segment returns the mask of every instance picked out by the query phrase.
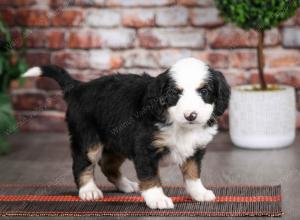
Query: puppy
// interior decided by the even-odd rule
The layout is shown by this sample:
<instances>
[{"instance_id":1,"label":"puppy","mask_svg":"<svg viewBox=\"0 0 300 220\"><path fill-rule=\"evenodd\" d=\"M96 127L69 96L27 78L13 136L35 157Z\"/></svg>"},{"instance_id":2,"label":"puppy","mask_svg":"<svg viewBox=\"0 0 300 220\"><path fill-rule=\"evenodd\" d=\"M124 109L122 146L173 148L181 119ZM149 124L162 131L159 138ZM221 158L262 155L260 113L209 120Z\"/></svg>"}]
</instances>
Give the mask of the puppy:
<instances>
[{"instance_id":1,"label":"puppy","mask_svg":"<svg viewBox=\"0 0 300 220\"><path fill-rule=\"evenodd\" d=\"M195 201L211 201L215 199L214 193L204 187L200 178L201 162L206 146L217 132L216 117L222 115L228 105L230 94L230 89L223 75L196 58L186 58L177 62L170 68L156 77L152 77L146 74L142 75L118 75L105 76L86 83L75 80L62 68L55 66L47 66L35 67L27 71L24 76L40 76L52 78L58 82L64 93L64 98L68 107L66 118L69 130L73 161L73 170L74 178L79 190L79 197L84 200L95 200L103 197L101 190L96 186L94 175L95 166L99 164L102 171L109 181L115 185L118 190L128 193L139 190L147 205L152 209L168 209L175 208L172 200L164 194L159 175L159 167L170 163L177 164L181 169L187 191ZM126 158L133 161L139 181L139 185L127 179L120 171L120 167Z\"/></svg>"}]
</instances>

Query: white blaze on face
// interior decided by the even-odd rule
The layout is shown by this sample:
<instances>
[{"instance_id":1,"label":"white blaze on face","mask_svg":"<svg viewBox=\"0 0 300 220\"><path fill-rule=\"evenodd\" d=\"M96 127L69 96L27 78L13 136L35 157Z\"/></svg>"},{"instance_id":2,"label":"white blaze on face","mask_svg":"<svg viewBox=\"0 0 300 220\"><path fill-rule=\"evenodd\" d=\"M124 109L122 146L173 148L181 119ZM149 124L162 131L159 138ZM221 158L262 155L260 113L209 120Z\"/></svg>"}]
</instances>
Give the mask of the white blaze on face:
<instances>
[{"instance_id":1,"label":"white blaze on face","mask_svg":"<svg viewBox=\"0 0 300 220\"><path fill-rule=\"evenodd\" d=\"M209 76L209 72L208 67L205 63L197 59L193 58L186 58L177 62L170 70L171 77L174 79L175 83L178 88L183 90L182 94L179 99L176 105L169 108L170 120L176 122L182 126L186 126L190 125L184 116L185 114L188 115L193 112L197 113L197 118L191 123L196 124L205 124L210 118L213 111L213 105L205 102L197 91L202 85L204 85Z\"/></svg>"}]
</instances>

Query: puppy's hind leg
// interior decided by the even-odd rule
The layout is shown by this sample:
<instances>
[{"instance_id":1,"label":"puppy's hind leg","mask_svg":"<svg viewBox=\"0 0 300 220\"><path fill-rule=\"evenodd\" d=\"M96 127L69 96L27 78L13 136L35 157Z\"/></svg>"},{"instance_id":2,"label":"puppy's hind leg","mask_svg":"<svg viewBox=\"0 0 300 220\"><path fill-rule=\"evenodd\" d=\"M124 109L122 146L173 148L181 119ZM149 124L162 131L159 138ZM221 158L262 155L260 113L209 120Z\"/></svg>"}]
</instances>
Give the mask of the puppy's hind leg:
<instances>
[{"instance_id":1,"label":"puppy's hind leg","mask_svg":"<svg viewBox=\"0 0 300 220\"><path fill-rule=\"evenodd\" d=\"M74 148L75 143L72 143L73 153L72 151L73 161L73 172L75 181L79 189L79 197L83 200L95 200L103 197L103 193L101 191L97 186L95 182L94 175L94 170L102 151L102 144L97 144L87 147L86 151L84 150L79 152L75 152Z\"/></svg>"},{"instance_id":2,"label":"puppy's hind leg","mask_svg":"<svg viewBox=\"0 0 300 220\"><path fill-rule=\"evenodd\" d=\"M115 185L117 189L125 193L136 192L139 190L138 184L135 182L131 181L125 177L121 174L120 169L121 166L125 160L123 156L113 153L108 150L104 149L102 155L101 159L99 162L99 164L103 173L107 178L109 181Z\"/></svg>"}]
</instances>

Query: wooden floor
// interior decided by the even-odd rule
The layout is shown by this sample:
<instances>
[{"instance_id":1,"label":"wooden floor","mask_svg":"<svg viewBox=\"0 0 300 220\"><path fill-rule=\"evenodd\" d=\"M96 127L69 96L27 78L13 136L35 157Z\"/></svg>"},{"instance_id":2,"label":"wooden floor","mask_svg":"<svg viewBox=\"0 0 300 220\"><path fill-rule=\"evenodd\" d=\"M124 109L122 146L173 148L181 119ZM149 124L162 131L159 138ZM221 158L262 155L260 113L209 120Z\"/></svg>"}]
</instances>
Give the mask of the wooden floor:
<instances>
[{"instance_id":1,"label":"wooden floor","mask_svg":"<svg viewBox=\"0 0 300 220\"><path fill-rule=\"evenodd\" d=\"M263 151L245 150L234 147L230 141L228 133L220 133L208 147L207 153L203 162L203 168L202 179L205 185L254 184L281 184L283 193L283 210L286 214L281 219L300 219L300 134L299 132L295 142L291 147L279 150L269 150ZM0 183L16 183L23 184L27 183L42 184L57 184L72 183L73 179L71 171L71 162L70 153L68 145L68 138L66 134L32 133L22 133L9 138L14 148L9 155L0 157ZM162 180L166 184L182 184L182 177L177 167L161 168L161 176L166 177ZM122 168L124 173L131 179L136 179L132 163L127 161ZM97 167L97 183L109 184L108 183Z\"/></svg>"}]
</instances>

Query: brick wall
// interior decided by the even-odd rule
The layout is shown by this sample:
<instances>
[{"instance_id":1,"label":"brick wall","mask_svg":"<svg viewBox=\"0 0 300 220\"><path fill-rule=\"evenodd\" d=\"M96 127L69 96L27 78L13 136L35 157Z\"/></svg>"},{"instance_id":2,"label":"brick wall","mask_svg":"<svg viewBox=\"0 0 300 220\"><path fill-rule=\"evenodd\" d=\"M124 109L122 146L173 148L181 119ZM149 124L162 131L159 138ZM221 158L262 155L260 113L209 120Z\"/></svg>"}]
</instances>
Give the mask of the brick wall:
<instances>
[{"instance_id":1,"label":"brick wall","mask_svg":"<svg viewBox=\"0 0 300 220\"><path fill-rule=\"evenodd\" d=\"M52 63L66 67L76 78L83 80L89 80L105 74L110 74L117 71L123 73L129 72L139 74L145 71L151 74L156 75L182 57L193 56L205 61L224 72L231 85L257 82L256 57L255 47L257 40L257 34L252 31L246 32L229 25L225 25L214 6L212 0L65 0L0 0L0 12L12 30L15 47L20 47L23 42L20 36L21 27L27 27L27 35L28 49L26 57L31 66ZM22 130L55 131L65 131L64 117L65 105L57 86L53 81L44 79L32 79L26 81L24 88L19 88L18 83L13 83L12 99L18 120L18 125ZM276 82L292 85L300 89L300 10L297 15L287 21L278 28L268 31L265 38L266 71L269 82ZM227 128L227 115L221 119L222 128ZM298 106L300 110L300 101Z\"/></svg>"}]
</instances>

